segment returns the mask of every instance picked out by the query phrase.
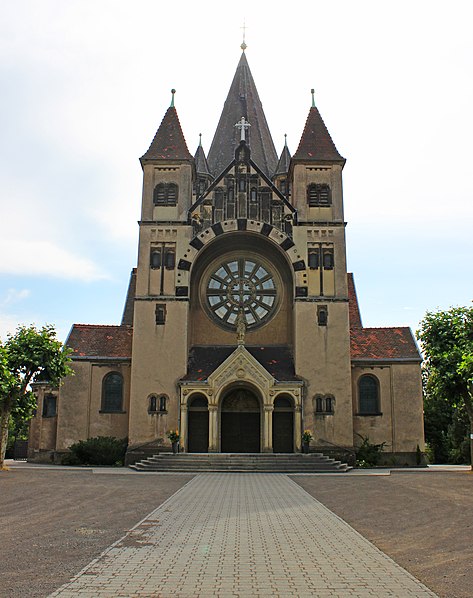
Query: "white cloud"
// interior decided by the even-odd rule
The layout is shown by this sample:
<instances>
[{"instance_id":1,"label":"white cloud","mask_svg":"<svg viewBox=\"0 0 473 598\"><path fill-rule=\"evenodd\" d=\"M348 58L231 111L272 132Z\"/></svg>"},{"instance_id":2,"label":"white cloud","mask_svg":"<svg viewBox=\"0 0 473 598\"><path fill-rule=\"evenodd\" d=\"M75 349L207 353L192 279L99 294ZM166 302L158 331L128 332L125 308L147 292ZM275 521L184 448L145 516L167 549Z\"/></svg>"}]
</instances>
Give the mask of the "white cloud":
<instances>
[{"instance_id":1,"label":"white cloud","mask_svg":"<svg viewBox=\"0 0 473 598\"><path fill-rule=\"evenodd\" d=\"M30 296L30 290L28 289L17 290L13 288L9 288L6 292L2 298L0 298L0 306L5 306L13 304L21 301L25 299Z\"/></svg>"},{"instance_id":2,"label":"white cloud","mask_svg":"<svg viewBox=\"0 0 473 598\"><path fill-rule=\"evenodd\" d=\"M34 276L49 276L72 280L78 280L89 282L110 278L107 274L103 273L93 262L88 259L77 256L52 242L48 241L1 238L0 243L0 253L3 257L0 263L0 273Z\"/></svg>"}]
</instances>

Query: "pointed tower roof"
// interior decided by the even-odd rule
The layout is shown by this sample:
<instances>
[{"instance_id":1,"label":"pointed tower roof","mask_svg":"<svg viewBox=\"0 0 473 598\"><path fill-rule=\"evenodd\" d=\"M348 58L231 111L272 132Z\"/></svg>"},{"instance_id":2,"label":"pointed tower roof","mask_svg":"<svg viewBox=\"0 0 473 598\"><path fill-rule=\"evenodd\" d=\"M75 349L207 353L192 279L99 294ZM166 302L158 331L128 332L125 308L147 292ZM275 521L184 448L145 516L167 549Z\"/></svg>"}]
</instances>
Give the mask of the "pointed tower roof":
<instances>
[{"instance_id":1,"label":"pointed tower roof","mask_svg":"<svg viewBox=\"0 0 473 598\"><path fill-rule=\"evenodd\" d=\"M313 161L340 161L345 163L345 159L340 155L317 108L312 97L312 104L298 148L292 160Z\"/></svg>"},{"instance_id":2,"label":"pointed tower roof","mask_svg":"<svg viewBox=\"0 0 473 598\"><path fill-rule=\"evenodd\" d=\"M197 174L211 176L206 156L201 144L201 136L199 135L200 139L199 141L199 145L194 156Z\"/></svg>"},{"instance_id":3,"label":"pointed tower roof","mask_svg":"<svg viewBox=\"0 0 473 598\"><path fill-rule=\"evenodd\" d=\"M194 160L188 149L180 124L176 109L172 103L165 115L147 152L141 157L141 161L146 160Z\"/></svg>"},{"instance_id":4,"label":"pointed tower roof","mask_svg":"<svg viewBox=\"0 0 473 598\"><path fill-rule=\"evenodd\" d=\"M243 52L237 67L208 155L208 163L210 170L215 177L234 159L235 150L240 141L240 133L234 126L243 116L250 125L247 135L247 142L251 150L251 158L268 177L272 176L276 168L277 162L277 155L258 93L244 52Z\"/></svg>"},{"instance_id":5,"label":"pointed tower roof","mask_svg":"<svg viewBox=\"0 0 473 598\"><path fill-rule=\"evenodd\" d=\"M287 144L287 139L285 134L285 144L279 159L275 173L275 175L279 175L288 173L291 157Z\"/></svg>"}]
</instances>

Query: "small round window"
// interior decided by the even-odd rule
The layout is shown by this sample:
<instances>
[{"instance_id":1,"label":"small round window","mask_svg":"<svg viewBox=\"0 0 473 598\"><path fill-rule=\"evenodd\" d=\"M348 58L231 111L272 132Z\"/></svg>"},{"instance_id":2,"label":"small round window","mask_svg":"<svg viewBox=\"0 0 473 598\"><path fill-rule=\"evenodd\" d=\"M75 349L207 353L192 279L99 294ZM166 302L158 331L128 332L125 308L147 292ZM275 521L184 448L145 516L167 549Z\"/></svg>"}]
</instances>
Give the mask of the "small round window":
<instances>
[{"instance_id":1,"label":"small round window","mask_svg":"<svg viewBox=\"0 0 473 598\"><path fill-rule=\"evenodd\" d=\"M275 278L268 266L255 259L247 257L235 257L223 261L216 267L212 268L208 277L205 292L206 309L225 327L235 329L238 317L241 312L245 319L247 329L255 328L265 323L274 315L277 302L277 291Z\"/></svg>"}]
</instances>

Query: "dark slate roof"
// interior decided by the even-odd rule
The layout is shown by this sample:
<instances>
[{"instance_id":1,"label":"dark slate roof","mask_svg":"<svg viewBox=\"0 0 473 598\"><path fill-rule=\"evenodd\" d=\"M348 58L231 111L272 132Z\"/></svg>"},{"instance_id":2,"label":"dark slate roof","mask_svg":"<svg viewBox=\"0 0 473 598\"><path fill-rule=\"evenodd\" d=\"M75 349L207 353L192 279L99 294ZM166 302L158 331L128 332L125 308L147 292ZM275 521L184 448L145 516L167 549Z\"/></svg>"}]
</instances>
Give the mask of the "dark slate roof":
<instances>
[{"instance_id":1,"label":"dark slate roof","mask_svg":"<svg viewBox=\"0 0 473 598\"><path fill-rule=\"evenodd\" d=\"M211 176L206 156L201 144L200 143L194 156L197 174Z\"/></svg>"},{"instance_id":2,"label":"dark slate roof","mask_svg":"<svg viewBox=\"0 0 473 598\"><path fill-rule=\"evenodd\" d=\"M136 281L137 269L133 268L131 273L130 278L124 309L122 317L121 326L133 326L134 308L134 301L136 293Z\"/></svg>"},{"instance_id":3,"label":"dark slate roof","mask_svg":"<svg viewBox=\"0 0 473 598\"><path fill-rule=\"evenodd\" d=\"M409 327L367 328L363 327L357 298L353 274L347 273L349 308L350 332L351 360L389 361L394 360L409 360L422 361L418 348L411 331Z\"/></svg>"},{"instance_id":4,"label":"dark slate roof","mask_svg":"<svg viewBox=\"0 0 473 598\"><path fill-rule=\"evenodd\" d=\"M133 330L130 326L87 325L83 324L74 324L70 332L65 344L73 350L71 358L88 357L131 358Z\"/></svg>"},{"instance_id":5,"label":"dark slate roof","mask_svg":"<svg viewBox=\"0 0 473 598\"><path fill-rule=\"evenodd\" d=\"M188 160L192 162L193 158L188 149L181 127L175 107L169 107L165 115L147 152L142 156L141 160Z\"/></svg>"},{"instance_id":6,"label":"dark slate roof","mask_svg":"<svg viewBox=\"0 0 473 598\"><path fill-rule=\"evenodd\" d=\"M258 93L244 51L238 65L226 100L220 118L208 155L208 165L214 177L222 172L234 158L235 151L240 141L240 131L234 125L244 116L251 126L247 131L247 142L251 150L251 158L269 178L274 174L278 160L277 155Z\"/></svg>"},{"instance_id":7,"label":"dark slate roof","mask_svg":"<svg viewBox=\"0 0 473 598\"><path fill-rule=\"evenodd\" d=\"M288 173L291 157L287 144L285 144L280 157L276 168L275 175L285 174Z\"/></svg>"},{"instance_id":8,"label":"dark slate roof","mask_svg":"<svg viewBox=\"0 0 473 598\"><path fill-rule=\"evenodd\" d=\"M310 110L300 142L297 150L293 157L293 160L308 161L340 161L345 162L345 160L339 153L317 108L314 105Z\"/></svg>"},{"instance_id":9,"label":"dark slate roof","mask_svg":"<svg viewBox=\"0 0 473 598\"><path fill-rule=\"evenodd\" d=\"M193 346L189 353L187 374L182 380L195 381L206 380L212 372L226 360L235 350L236 346ZM278 381L290 381L299 380L295 373L294 361L288 346L279 346L257 347L245 346L249 353Z\"/></svg>"}]
</instances>

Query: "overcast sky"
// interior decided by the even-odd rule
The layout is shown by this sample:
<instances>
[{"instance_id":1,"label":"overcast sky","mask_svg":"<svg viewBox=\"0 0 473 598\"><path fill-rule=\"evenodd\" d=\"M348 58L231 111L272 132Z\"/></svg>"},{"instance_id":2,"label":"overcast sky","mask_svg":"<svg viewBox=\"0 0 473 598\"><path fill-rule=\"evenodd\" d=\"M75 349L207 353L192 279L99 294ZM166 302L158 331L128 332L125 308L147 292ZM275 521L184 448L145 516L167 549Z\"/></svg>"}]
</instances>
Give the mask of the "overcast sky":
<instances>
[{"instance_id":1,"label":"overcast sky","mask_svg":"<svg viewBox=\"0 0 473 598\"><path fill-rule=\"evenodd\" d=\"M338 149L345 158L344 187L348 267L354 273L364 326L410 325L414 330L427 310L472 304L473 210L472 142L473 138L473 5L471 0L434 1L305 0L256 2L116 0L0 0L0 338L20 323L55 324L63 341L73 323L120 323L130 271L136 264L142 176L139 158L148 147L176 89L176 107L190 151L194 154L200 132L207 153L241 52L242 24L246 18L246 52L278 153L287 132L290 152L295 153L311 103L310 89L314 87L316 103Z\"/></svg>"}]
</instances>

